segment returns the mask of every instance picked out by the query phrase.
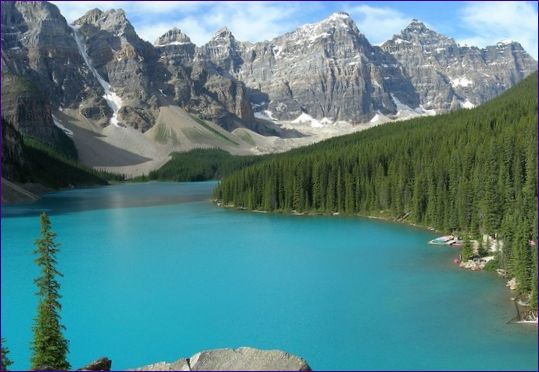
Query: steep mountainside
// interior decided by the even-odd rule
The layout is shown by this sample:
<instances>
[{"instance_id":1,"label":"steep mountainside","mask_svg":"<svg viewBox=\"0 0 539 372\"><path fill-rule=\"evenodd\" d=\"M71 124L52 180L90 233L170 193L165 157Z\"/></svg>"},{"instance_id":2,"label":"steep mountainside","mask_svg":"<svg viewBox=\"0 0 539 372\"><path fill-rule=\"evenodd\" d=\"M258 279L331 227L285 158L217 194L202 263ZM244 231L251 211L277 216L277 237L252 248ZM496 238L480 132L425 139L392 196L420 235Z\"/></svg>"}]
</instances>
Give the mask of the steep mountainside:
<instances>
[{"instance_id":1,"label":"steep mountainside","mask_svg":"<svg viewBox=\"0 0 539 372\"><path fill-rule=\"evenodd\" d=\"M407 76L420 96L421 102L426 109L432 109L438 112L444 112L462 107L471 108L493 98L512 86L537 69L537 63L527 54L518 42L502 41L496 45L481 49L475 47L459 46L455 41L428 28L420 21L415 20L400 33L382 45L382 49L391 54L402 65Z\"/></svg>"},{"instance_id":2,"label":"steep mountainside","mask_svg":"<svg viewBox=\"0 0 539 372\"><path fill-rule=\"evenodd\" d=\"M349 15L345 13L336 13L319 23L306 25L292 32L276 38L269 42L251 44L242 42L241 49L230 55L227 60L230 72L246 83L252 90L252 102L271 112L275 118L283 120L294 120L304 112L313 117L331 122L340 120L355 123L369 121L377 111L387 114L393 114L398 111L391 93L406 105L415 108L419 105L418 95L410 83L403 75L401 66L391 56L377 47L373 47L359 30Z\"/></svg>"}]
</instances>

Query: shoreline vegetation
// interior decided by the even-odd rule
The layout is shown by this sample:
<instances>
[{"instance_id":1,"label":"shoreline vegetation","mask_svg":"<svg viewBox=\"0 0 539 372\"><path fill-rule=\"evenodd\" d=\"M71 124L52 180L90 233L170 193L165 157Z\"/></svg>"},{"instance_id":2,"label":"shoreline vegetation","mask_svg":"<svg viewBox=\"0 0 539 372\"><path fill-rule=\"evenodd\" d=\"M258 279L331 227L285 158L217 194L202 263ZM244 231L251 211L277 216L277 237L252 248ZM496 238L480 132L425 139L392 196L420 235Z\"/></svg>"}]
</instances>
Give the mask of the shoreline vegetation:
<instances>
[{"instance_id":1,"label":"shoreline vegetation","mask_svg":"<svg viewBox=\"0 0 539 372\"><path fill-rule=\"evenodd\" d=\"M221 206L234 206L241 209L296 214L352 215L369 216L433 229L442 233L462 237L461 257L454 262L466 269L495 271L508 279L516 300L531 307L524 320L537 320L537 72L491 101L474 109L457 111L429 118L421 118L377 127L358 133L336 138L278 155L233 173L221 180L212 196Z\"/></svg>"}]
</instances>

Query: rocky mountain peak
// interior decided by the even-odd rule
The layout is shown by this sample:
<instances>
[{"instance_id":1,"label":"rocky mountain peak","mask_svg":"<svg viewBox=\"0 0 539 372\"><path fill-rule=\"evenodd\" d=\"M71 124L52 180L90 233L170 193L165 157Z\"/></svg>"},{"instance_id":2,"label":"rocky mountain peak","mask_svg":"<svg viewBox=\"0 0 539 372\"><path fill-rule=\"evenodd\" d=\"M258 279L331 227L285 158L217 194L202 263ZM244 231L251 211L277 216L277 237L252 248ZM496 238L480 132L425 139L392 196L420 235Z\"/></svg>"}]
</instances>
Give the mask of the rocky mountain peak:
<instances>
[{"instance_id":1,"label":"rocky mountain peak","mask_svg":"<svg viewBox=\"0 0 539 372\"><path fill-rule=\"evenodd\" d=\"M402 31L411 32L419 32L419 33L427 31L431 31L423 22L417 19L412 19L411 23Z\"/></svg>"},{"instance_id":2,"label":"rocky mountain peak","mask_svg":"<svg viewBox=\"0 0 539 372\"><path fill-rule=\"evenodd\" d=\"M98 9L92 9L83 16L73 22L73 24L81 26L86 25L91 25L99 29L118 34L125 32L132 34L136 33L135 32L133 27L127 18L124 9L111 9L104 12Z\"/></svg>"},{"instance_id":3,"label":"rocky mountain peak","mask_svg":"<svg viewBox=\"0 0 539 372\"><path fill-rule=\"evenodd\" d=\"M97 8L94 8L87 12L84 16L80 18L82 20L83 18L85 22L94 23L103 15L103 11Z\"/></svg>"},{"instance_id":4,"label":"rocky mountain peak","mask_svg":"<svg viewBox=\"0 0 539 372\"><path fill-rule=\"evenodd\" d=\"M302 26L293 31L272 40L275 45L280 45L284 44L291 45L318 45L325 44L327 41L337 39L341 41L355 39L358 37L363 37L353 20L348 13L342 12L337 12L324 19L316 23L308 24Z\"/></svg>"},{"instance_id":5,"label":"rocky mountain peak","mask_svg":"<svg viewBox=\"0 0 539 372\"><path fill-rule=\"evenodd\" d=\"M155 46L176 45L188 44L192 44L190 38L179 29L175 27L164 34L159 37L154 43Z\"/></svg>"},{"instance_id":6,"label":"rocky mountain peak","mask_svg":"<svg viewBox=\"0 0 539 372\"><path fill-rule=\"evenodd\" d=\"M200 48L200 52L209 60L226 70L235 69L242 63L240 55L241 43L237 42L231 31L228 28L224 27L217 31L209 42Z\"/></svg>"},{"instance_id":7,"label":"rocky mountain peak","mask_svg":"<svg viewBox=\"0 0 539 372\"><path fill-rule=\"evenodd\" d=\"M322 23L336 23L342 25L347 25L353 22L353 21L349 14L345 12L337 12L333 13L328 17L319 22Z\"/></svg>"},{"instance_id":8,"label":"rocky mountain peak","mask_svg":"<svg viewBox=\"0 0 539 372\"><path fill-rule=\"evenodd\" d=\"M301 28L311 29L313 28L322 30L335 29L342 29L354 31L359 32L355 23L348 13L344 12L335 12L328 17L317 23L306 25Z\"/></svg>"},{"instance_id":9,"label":"rocky mountain peak","mask_svg":"<svg viewBox=\"0 0 539 372\"><path fill-rule=\"evenodd\" d=\"M457 47L455 40L439 33L429 28L422 22L414 18L411 23L391 39L382 44L382 48L393 51L397 50L416 49L421 50L425 48L430 52L432 48L445 48L450 46Z\"/></svg>"},{"instance_id":10,"label":"rocky mountain peak","mask_svg":"<svg viewBox=\"0 0 539 372\"><path fill-rule=\"evenodd\" d=\"M408 40L427 41L428 43L433 41L437 41L441 40L454 42L452 39L444 35L440 34L426 26L424 23L414 18L411 23L404 29L402 30L400 35L403 39Z\"/></svg>"},{"instance_id":11,"label":"rocky mountain peak","mask_svg":"<svg viewBox=\"0 0 539 372\"><path fill-rule=\"evenodd\" d=\"M217 31L216 32L212 38L212 41L217 41L222 40L228 42L236 41L235 40L235 38L231 31L226 27L222 27Z\"/></svg>"}]
</instances>

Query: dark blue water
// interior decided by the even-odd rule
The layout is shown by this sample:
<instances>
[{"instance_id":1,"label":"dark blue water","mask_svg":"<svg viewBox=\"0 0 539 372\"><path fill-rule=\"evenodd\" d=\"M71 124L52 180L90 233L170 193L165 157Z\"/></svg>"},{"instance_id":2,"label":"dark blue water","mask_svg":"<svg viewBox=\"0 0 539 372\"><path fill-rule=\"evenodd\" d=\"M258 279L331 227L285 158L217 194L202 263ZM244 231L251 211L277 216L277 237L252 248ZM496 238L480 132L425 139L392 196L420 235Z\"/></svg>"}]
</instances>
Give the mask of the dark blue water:
<instances>
[{"instance_id":1,"label":"dark blue water","mask_svg":"<svg viewBox=\"0 0 539 372\"><path fill-rule=\"evenodd\" d=\"M70 342L70 362L75 368L101 356L109 356L117 370L164 360L174 360L208 348L250 346L267 349L282 349L305 357L314 369L537 369L537 328L506 324L515 314L503 281L492 274L463 272L450 262L457 251L425 244L435 234L405 226L358 218L289 216L234 211L217 208L208 201L215 183L150 183L75 190L51 194L35 204L2 208L1 301L2 336L7 338L16 369L28 368L32 321L36 307L33 280L38 273L32 259L33 242L39 233L38 213L48 211L61 248L59 267L64 276L62 283L63 322L67 327L66 335Z\"/></svg>"}]
</instances>

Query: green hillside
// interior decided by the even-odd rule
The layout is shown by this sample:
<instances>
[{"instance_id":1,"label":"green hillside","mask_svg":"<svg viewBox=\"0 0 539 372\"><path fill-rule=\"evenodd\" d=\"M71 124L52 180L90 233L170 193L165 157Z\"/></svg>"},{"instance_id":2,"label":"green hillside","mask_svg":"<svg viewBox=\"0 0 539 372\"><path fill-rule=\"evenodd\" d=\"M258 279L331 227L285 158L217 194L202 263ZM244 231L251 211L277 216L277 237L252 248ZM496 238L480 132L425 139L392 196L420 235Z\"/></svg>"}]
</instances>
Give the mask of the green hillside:
<instances>
[{"instance_id":1,"label":"green hillside","mask_svg":"<svg viewBox=\"0 0 539 372\"><path fill-rule=\"evenodd\" d=\"M172 158L160 168L150 172L148 176L136 178L135 181L159 180L162 181L202 181L219 179L237 170L256 163L265 158L264 156L241 156L233 155L221 149L196 149L183 153L173 153Z\"/></svg>"},{"instance_id":2,"label":"green hillside","mask_svg":"<svg viewBox=\"0 0 539 372\"><path fill-rule=\"evenodd\" d=\"M327 213L378 215L433 227L442 231L454 231L475 237L485 233L503 238L507 248L499 259L499 265L516 275L522 291L536 290L537 250L529 245L528 240L537 241L537 72L501 96L473 110L462 110L444 115L388 124L358 133L333 139L273 157L225 177L215 191L215 198L228 205L250 209Z\"/></svg>"}]
</instances>

